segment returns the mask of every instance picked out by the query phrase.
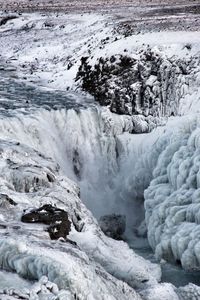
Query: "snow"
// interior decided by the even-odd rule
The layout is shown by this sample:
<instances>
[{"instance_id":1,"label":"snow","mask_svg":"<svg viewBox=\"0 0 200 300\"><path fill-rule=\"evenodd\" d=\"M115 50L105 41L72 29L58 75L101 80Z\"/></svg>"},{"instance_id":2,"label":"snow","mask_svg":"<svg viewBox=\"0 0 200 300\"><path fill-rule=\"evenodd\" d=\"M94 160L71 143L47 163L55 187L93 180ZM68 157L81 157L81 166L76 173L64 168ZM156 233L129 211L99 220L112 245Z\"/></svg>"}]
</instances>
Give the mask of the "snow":
<instances>
[{"instance_id":1,"label":"snow","mask_svg":"<svg viewBox=\"0 0 200 300\"><path fill-rule=\"evenodd\" d=\"M179 115L183 115L199 111L199 63L200 39L198 31L189 32L185 31L173 31L141 33L125 37L113 31L113 23L116 22L110 19L113 16L90 13L86 14L69 14L65 15L61 13L55 14L51 13L47 14L34 13L32 14L23 14L1 26L0 31L0 42L2 46L1 57L3 62L7 61L7 68L15 67L22 80L32 82L37 85L44 86L49 88L67 90L80 90L80 86L75 81L78 69L80 65L82 56L89 57L89 63L93 66L100 57L108 58L113 55L122 54L127 55L135 59L140 61L140 56L141 50L149 49L153 52L157 53L168 63L169 73L172 66L183 60L187 67L187 74L182 75L178 74L174 79L175 92L171 91L167 97L163 106L168 105L169 113L172 111ZM155 78L151 76L147 81L146 85L151 87ZM162 79L171 85L170 79L166 73ZM165 112L165 108L161 106L162 113ZM149 96L154 98L154 94ZM148 130L145 126L143 130ZM163 85L163 89L167 88Z\"/></svg>"},{"instance_id":2,"label":"snow","mask_svg":"<svg viewBox=\"0 0 200 300\"><path fill-rule=\"evenodd\" d=\"M142 293L142 296L144 300L161 300L159 299L166 300L172 299L175 300L179 300L179 298L175 291L174 292L174 288L171 284L165 283L163 284L162 282L162 284L155 286L146 290Z\"/></svg>"},{"instance_id":3,"label":"snow","mask_svg":"<svg viewBox=\"0 0 200 300\"><path fill-rule=\"evenodd\" d=\"M92 14L70 14L66 15L59 13L58 17L54 14L47 15L37 13L33 14L24 14L6 24L0 28L2 51L1 55L6 59L10 61L17 66L22 73L22 77L28 76L30 80L34 80L40 85L52 87L58 89L65 89L73 84L76 74L81 56L87 54L100 44L100 41L109 33L109 29L104 26L106 18L100 15ZM7 33L11 32L12 37ZM72 64L70 69L67 67ZM33 70L35 74L31 75ZM11 37L12 43L9 42ZM91 43L91 47L87 46Z\"/></svg>"},{"instance_id":4,"label":"snow","mask_svg":"<svg viewBox=\"0 0 200 300\"><path fill-rule=\"evenodd\" d=\"M112 55L124 53L124 49L126 49L126 54L131 54L134 58L138 58L137 50L142 48L148 46L157 51L163 53L169 57L176 55L181 58L190 55L195 55L199 50L200 37L199 36L199 31L193 32L188 32L166 31L164 32L150 32L138 35L132 35L128 37L119 38L119 40L113 42L106 45L105 48L97 52L92 58L93 62L99 57L109 57ZM191 44L191 52L185 47L187 44Z\"/></svg>"}]
</instances>

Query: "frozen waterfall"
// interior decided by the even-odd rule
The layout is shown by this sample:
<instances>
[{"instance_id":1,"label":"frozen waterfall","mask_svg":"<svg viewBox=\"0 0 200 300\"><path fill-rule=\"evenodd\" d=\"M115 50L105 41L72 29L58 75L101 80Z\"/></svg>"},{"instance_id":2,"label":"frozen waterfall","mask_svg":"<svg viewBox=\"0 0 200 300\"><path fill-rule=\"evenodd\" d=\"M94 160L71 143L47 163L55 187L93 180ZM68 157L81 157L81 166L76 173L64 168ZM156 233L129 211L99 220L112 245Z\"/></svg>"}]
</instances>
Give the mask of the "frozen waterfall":
<instances>
[{"instance_id":1,"label":"frozen waterfall","mask_svg":"<svg viewBox=\"0 0 200 300\"><path fill-rule=\"evenodd\" d=\"M29 115L18 115L14 117L4 118L0 120L0 137L5 139L5 137L27 145L42 152L47 156L52 157L61 167L62 173L78 183L81 189L81 197L97 218L104 214L115 213L122 213L129 214L128 218L134 223L134 219L132 212L137 209L136 217L140 211L135 204L133 200L135 197L135 188L126 181L129 172L133 169L136 162L148 144L143 140L148 140L150 144L157 138L157 134L153 133L141 135L130 135L123 132L131 129L132 124L129 117L120 117L111 113L108 109L96 108L89 108L78 110L54 110L48 111L44 109ZM139 206L143 207L143 189L138 200ZM130 214L131 206L135 207ZM162 131L162 127L156 131Z\"/></svg>"}]
</instances>

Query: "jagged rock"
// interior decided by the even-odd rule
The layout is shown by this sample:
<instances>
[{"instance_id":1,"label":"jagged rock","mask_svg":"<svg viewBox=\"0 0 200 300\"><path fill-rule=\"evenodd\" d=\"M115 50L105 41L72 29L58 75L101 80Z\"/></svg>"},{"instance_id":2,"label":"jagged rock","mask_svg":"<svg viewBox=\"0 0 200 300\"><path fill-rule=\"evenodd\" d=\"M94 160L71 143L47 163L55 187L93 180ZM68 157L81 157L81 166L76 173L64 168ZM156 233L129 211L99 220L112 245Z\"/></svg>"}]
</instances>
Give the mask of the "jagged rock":
<instances>
[{"instance_id":1,"label":"jagged rock","mask_svg":"<svg viewBox=\"0 0 200 300\"><path fill-rule=\"evenodd\" d=\"M111 215L107 215L100 217L99 224L102 230L106 235L115 239L120 239L125 231L126 227L126 218L124 215L120 215L112 214Z\"/></svg>"},{"instance_id":2,"label":"jagged rock","mask_svg":"<svg viewBox=\"0 0 200 300\"><path fill-rule=\"evenodd\" d=\"M48 227L48 231L51 239L58 239L62 237L65 238L69 234L71 226L71 222L69 221L67 212L61 209L54 207L51 205L44 205L38 209L33 210L30 212L23 215L21 219L22 222L33 223L43 223L50 226Z\"/></svg>"},{"instance_id":3,"label":"jagged rock","mask_svg":"<svg viewBox=\"0 0 200 300\"><path fill-rule=\"evenodd\" d=\"M136 56L118 54L104 58L100 57L93 66L88 57L82 58L76 80L80 82L83 89L93 95L98 102L104 106L109 106L111 111L118 114L152 116L157 117L177 115L180 100L183 96L188 86L188 81L194 77L192 71L198 64L199 59L194 57L189 59L173 57L169 58L157 50L147 49L140 50Z\"/></svg>"}]
</instances>

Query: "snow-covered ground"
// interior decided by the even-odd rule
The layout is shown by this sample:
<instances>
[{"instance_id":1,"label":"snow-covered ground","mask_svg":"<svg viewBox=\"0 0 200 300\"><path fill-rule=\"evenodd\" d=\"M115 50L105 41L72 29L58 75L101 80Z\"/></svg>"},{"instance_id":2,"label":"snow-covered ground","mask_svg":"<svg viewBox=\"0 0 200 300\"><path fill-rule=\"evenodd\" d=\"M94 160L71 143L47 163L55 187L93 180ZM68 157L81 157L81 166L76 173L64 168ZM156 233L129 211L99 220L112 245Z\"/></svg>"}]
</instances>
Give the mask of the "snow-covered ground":
<instances>
[{"instance_id":1,"label":"snow-covered ground","mask_svg":"<svg viewBox=\"0 0 200 300\"><path fill-rule=\"evenodd\" d=\"M173 102L178 102L178 114L185 114L190 111L199 112L199 62L200 40L199 31L190 31L186 32L180 31L151 32L138 34L125 37L113 29L112 16L107 15L89 14L56 14L50 13L47 15L39 13L25 14L18 16L0 27L1 59L7 62L7 68L14 67L17 69L17 74L22 79L28 82L32 82L42 86L48 86L49 88L66 90L70 89L75 90L80 89L78 84L75 81L82 57L88 57L88 61L91 67L98 62L99 58L109 58L115 55L125 55L139 61L141 50L150 49L158 55L162 57L165 62L164 65L169 67L168 73L172 72L169 65L180 67L179 60L184 60L182 64L187 66L186 75L181 69L181 74L177 73L177 78L172 78L176 81L176 94L171 92L171 97L176 99L172 99L167 105L171 107L176 106ZM149 77L146 84L149 85L153 77Z\"/></svg>"},{"instance_id":2,"label":"snow-covered ground","mask_svg":"<svg viewBox=\"0 0 200 300\"><path fill-rule=\"evenodd\" d=\"M81 57L93 52L95 48L99 48L103 39L108 36L111 36L111 28L104 26L107 18L100 15L90 14L73 14L69 15L61 14L50 14L46 15L38 13L33 14L24 14L10 21L0 28L1 49L1 56L13 65L17 67L23 77L27 77L28 81L32 80L38 84L58 89L66 89L72 86L77 72Z\"/></svg>"},{"instance_id":3,"label":"snow-covered ground","mask_svg":"<svg viewBox=\"0 0 200 300\"><path fill-rule=\"evenodd\" d=\"M136 243L139 238L148 235L149 242L159 262L164 263L163 259L177 262L187 269L199 269L199 127L200 93L199 89L200 77L199 65L200 43L200 31L186 32L182 31L154 32L135 34L126 37L114 28L118 21L113 21L113 15L89 14L37 13L17 15L0 26L0 86L1 109L0 128L0 283L0 299L7 299L98 299L178 300L200 299L200 287L191 284L179 289L169 283L158 283L161 279L161 269L159 263L155 264L139 256L123 241L116 241L104 235L99 226L97 220L100 216L113 213L125 215L127 226L124 238ZM88 96L81 89L81 80L76 81L76 76L82 62L81 57L87 57L92 70L101 57L108 58L119 55L130 56L138 67L142 61L142 82L145 86L153 88L156 81L163 82L163 94L171 97L165 106L176 105L176 114L167 119L170 114L160 114L157 119L151 115L120 115L112 113L109 106L103 107L93 103L89 108L87 102ZM71 231L66 240L62 238L56 241L50 240L46 225L21 223L21 217L26 212L40 207L49 204L67 212L71 225ZM143 55L147 49L158 54L167 70L161 81L159 77L160 71L153 75L149 61L144 60ZM63 96L70 89L72 102L78 98L84 106L69 107L68 99ZM12 81L11 100L17 105L9 106L9 97L7 77ZM31 88L31 99L21 98L21 90ZM167 87L171 87L176 83L177 93L166 93ZM171 78L170 63L175 69L173 80L167 80ZM132 134L139 128L144 128L143 134ZM12 99L16 89L17 100ZM182 68L181 72L176 70L176 65ZM58 107L59 97L63 105ZM2 12L1 19L6 15ZM39 96L40 102L36 101Z\"/></svg>"}]
</instances>

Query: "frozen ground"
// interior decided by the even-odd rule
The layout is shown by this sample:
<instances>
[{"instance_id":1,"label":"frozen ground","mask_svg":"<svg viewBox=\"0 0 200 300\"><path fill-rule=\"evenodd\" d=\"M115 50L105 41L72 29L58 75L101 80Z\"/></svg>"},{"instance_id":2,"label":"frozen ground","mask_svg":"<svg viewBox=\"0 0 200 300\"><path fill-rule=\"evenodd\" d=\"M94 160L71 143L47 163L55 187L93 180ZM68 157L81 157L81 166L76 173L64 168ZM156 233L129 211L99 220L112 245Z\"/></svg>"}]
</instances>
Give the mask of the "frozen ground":
<instances>
[{"instance_id":1,"label":"frozen ground","mask_svg":"<svg viewBox=\"0 0 200 300\"><path fill-rule=\"evenodd\" d=\"M163 62L158 73L152 72L148 75L149 62L142 62L144 70L144 79L134 83L134 88L131 82L129 89L134 89L137 96L138 86L146 84L151 87L151 81L157 83L155 75L161 77L163 93L167 93L166 106L175 113L185 114L190 110L196 111L198 109L199 89L199 36L198 25L194 31L187 31L183 33L182 31L160 31L156 32L151 30L147 33L143 32L139 35L126 28L121 30L117 20L113 23L110 15L102 15L91 13L87 13L83 15L77 14L70 14L66 15L62 13L56 15L51 13L47 15L39 13L33 14L25 14L18 16L0 27L0 41L2 46L1 55L2 67L8 70L13 68L16 69L16 73L22 80L55 89L70 90L80 90L80 84L75 81L78 70L81 64L81 57L87 57L91 70L101 57L110 59L112 56L123 55L127 56L134 60L138 61L134 68L142 59L140 54L142 50L150 49L155 55L160 56ZM147 100L153 97L156 104L160 101L157 95L158 91L148 91L149 87L145 93L147 93ZM115 81L115 76L113 76L113 82L111 81L109 89L118 85ZM166 81L170 86L170 90L165 92L167 85ZM164 74L163 68L167 68ZM159 75L161 71L164 75ZM100 81L100 86L104 86ZM6 15L3 12L2 17ZM158 109L162 110L162 106Z\"/></svg>"},{"instance_id":2,"label":"frozen ground","mask_svg":"<svg viewBox=\"0 0 200 300\"><path fill-rule=\"evenodd\" d=\"M199 5L195 2L178 1L172 5L167 3L135 2L88 2L50 2L0 1L2 9L11 9L13 13L2 11L0 18L0 104L0 175L0 299L7 299L94 299L181 300L200 299L200 290L194 269L199 271L199 123L199 73L200 34L198 30L199 18ZM77 72L83 61L82 57L88 57L89 70L97 69L99 60L119 56L130 56L134 62L130 70L125 66L130 75L139 70L140 78L131 83L141 114L115 114L110 111L111 105L101 107L87 92L82 90L82 78L76 79ZM67 239L51 240L45 224L28 224L20 221L23 213L40 207L45 204L50 204L66 211L71 223L71 230ZM97 220L100 216L113 213L125 215L127 226L124 238L134 248L146 258L137 255L124 241L117 241L105 236L99 227ZM173 281L178 286L194 281L197 285L189 284L184 287L176 287L170 283L159 283L161 277L168 280L171 276L162 276L160 262L163 270L177 274L166 261L179 264L191 273L181 281L181 270ZM118 65L118 61L109 65L114 71L109 79L109 92L120 87L122 77L114 75ZM139 89L140 84L144 89L144 99L152 103L154 99L158 105L158 115L150 114L152 107L142 108ZM148 51L158 58L161 67L155 70L154 61L148 58ZM156 256L157 260L143 250L148 246L146 236ZM159 99L158 95L164 96L165 103ZM80 14L79 9L88 11ZM135 132L146 132L142 134L132 134ZM14 17L6 20L7 15Z\"/></svg>"}]
</instances>

